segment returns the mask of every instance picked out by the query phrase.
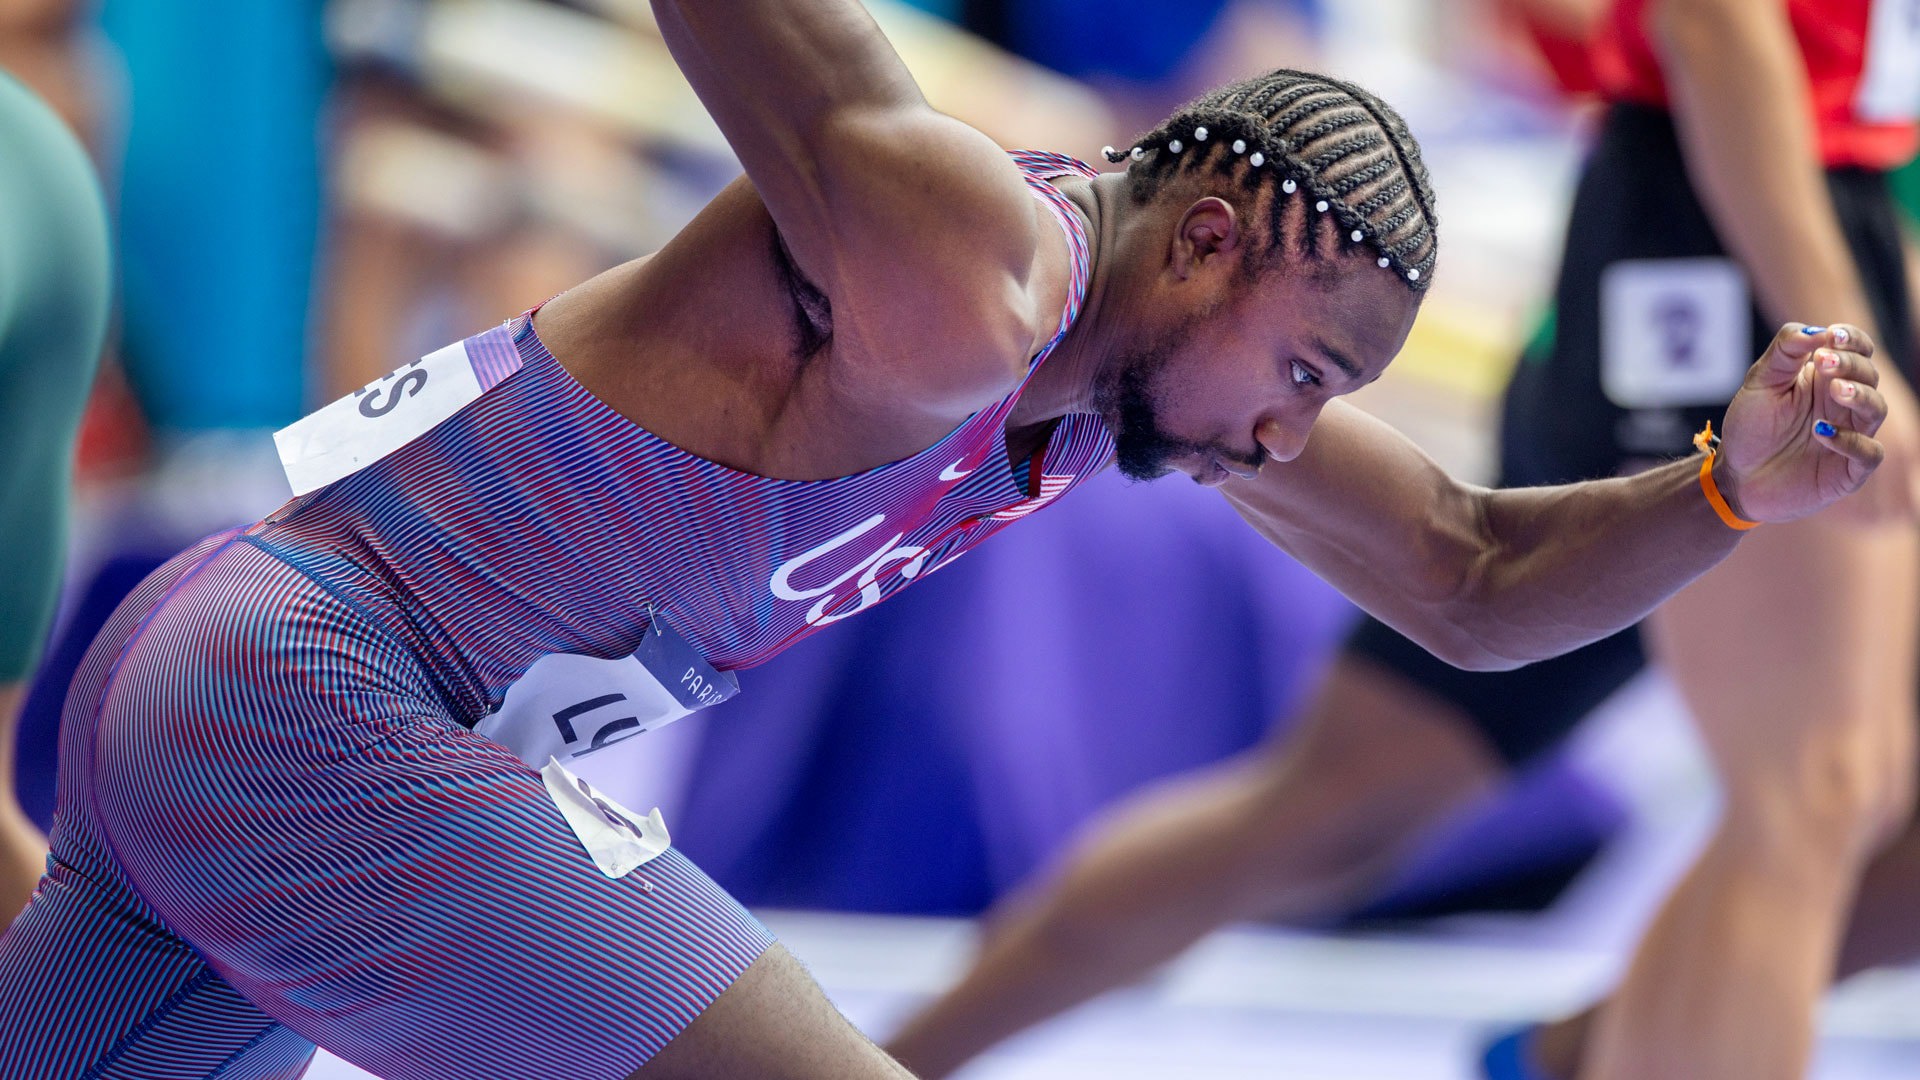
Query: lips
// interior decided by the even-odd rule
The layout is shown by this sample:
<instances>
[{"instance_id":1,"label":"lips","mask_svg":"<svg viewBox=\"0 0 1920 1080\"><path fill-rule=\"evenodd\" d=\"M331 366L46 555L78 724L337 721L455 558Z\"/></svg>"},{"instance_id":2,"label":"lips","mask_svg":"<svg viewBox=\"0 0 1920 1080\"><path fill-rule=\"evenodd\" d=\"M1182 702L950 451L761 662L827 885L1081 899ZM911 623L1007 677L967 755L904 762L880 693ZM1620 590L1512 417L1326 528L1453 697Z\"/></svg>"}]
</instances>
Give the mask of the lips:
<instances>
[{"instance_id":1,"label":"lips","mask_svg":"<svg viewBox=\"0 0 1920 1080\"><path fill-rule=\"evenodd\" d=\"M1242 466L1236 462L1231 464L1221 459L1216 459L1216 463L1228 473L1233 476L1243 479L1255 479L1259 474L1260 469L1259 465L1251 466Z\"/></svg>"}]
</instances>

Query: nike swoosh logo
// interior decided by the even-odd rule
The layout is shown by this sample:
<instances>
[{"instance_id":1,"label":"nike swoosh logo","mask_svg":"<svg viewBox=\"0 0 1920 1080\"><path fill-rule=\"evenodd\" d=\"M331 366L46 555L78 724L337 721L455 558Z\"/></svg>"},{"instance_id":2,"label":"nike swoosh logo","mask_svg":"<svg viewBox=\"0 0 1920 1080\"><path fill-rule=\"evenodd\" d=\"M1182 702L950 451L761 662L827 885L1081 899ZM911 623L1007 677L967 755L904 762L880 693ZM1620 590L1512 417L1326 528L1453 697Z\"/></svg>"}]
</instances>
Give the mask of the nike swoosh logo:
<instances>
[{"instance_id":1,"label":"nike swoosh logo","mask_svg":"<svg viewBox=\"0 0 1920 1080\"><path fill-rule=\"evenodd\" d=\"M939 475L940 480L949 482L961 479L971 474L972 469L964 470L958 468L964 461L957 461L943 469Z\"/></svg>"}]
</instances>

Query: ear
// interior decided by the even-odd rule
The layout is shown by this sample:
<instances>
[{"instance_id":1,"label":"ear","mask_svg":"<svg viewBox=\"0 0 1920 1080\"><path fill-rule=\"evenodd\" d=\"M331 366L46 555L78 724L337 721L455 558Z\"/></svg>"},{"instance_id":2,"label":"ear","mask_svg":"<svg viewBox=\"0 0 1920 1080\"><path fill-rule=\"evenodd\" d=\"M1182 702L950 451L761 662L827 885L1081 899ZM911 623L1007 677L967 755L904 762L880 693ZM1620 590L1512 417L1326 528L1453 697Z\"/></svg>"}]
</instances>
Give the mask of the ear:
<instances>
[{"instance_id":1,"label":"ear","mask_svg":"<svg viewBox=\"0 0 1920 1080\"><path fill-rule=\"evenodd\" d=\"M1219 197L1208 196L1193 203L1180 218L1170 254L1170 268L1177 277L1184 279L1191 276L1216 256L1235 254L1243 238L1234 206Z\"/></svg>"}]
</instances>

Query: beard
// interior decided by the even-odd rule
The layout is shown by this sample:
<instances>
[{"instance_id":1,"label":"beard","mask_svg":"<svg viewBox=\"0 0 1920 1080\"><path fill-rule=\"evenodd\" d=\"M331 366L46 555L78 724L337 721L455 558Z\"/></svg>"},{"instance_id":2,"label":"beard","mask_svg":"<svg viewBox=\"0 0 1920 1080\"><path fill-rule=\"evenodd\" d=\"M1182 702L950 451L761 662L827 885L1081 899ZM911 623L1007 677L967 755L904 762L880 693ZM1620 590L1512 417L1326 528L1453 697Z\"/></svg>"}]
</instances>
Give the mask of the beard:
<instances>
[{"instance_id":1,"label":"beard","mask_svg":"<svg viewBox=\"0 0 1920 1080\"><path fill-rule=\"evenodd\" d=\"M1104 421L1116 444L1116 466L1122 474L1134 481L1150 481L1174 471L1173 462L1182 457L1202 457L1212 453L1208 447L1173 435L1161 425L1160 414L1164 395L1163 378L1170 369L1171 354L1170 339L1178 335L1178 329L1174 334L1122 355L1095 389L1093 405Z\"/></svg>"}]
</instances>

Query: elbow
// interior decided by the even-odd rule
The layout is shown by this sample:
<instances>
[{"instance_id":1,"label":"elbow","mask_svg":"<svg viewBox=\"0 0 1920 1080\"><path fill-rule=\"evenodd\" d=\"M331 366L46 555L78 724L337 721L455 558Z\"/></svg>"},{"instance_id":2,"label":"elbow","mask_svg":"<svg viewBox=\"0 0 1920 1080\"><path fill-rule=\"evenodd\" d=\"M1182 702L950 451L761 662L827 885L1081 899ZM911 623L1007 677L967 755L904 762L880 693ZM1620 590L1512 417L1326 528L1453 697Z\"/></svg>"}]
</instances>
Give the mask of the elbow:
<instances>
[{"instance_id":1,"label":"elbow","mask_svg":"<svg viewBox=\"0 0 1920 1080\"><path fill-rule=\"evenodd\" d=\"M1495 649L1483 642L1475 641L1470 647L1453 649L1444 653L1435 651L1436 657L1457 668L1474 672L1501 672L1510 671L1532 664L1537 658L1511 656Z\"/></svg>"},{"instance_id":2,"label":"elbow","mask_svg":"<svg viewBox=\"0 0 1920 1080\"><path fill-rule=\"evenodd\" d=\"M1464 670L1487 672L1509 671L1551 658L1605 635L1605 631L1544 625L1520 590L1515 589L1491 553L1480 571L1471 578L1465 589L1433 619L1442 630L1416 639L1440 660Z\"/></svg>"},{"instance_id":3,"label":"elbow","mask_svg":"<svg viewBox=\"0 0 1920 1080\"><path fill-rule=\"evenodd\" d=\"M1437 659L1462 670L1480 672L1511 671L1541 658L1529 655L1492 630L1485 620L1463 614L1437 620L1421 633L1408 635Z\"/></svg>"},{"instance_id":4,"label":"elbow","mask_svg":"<svg viewBox=\"0 0 1920 1080\"><path fill-rule=\"evenodd\" d=\"M1543 642L1538 627L1515 615L1524 614L1511 606L1521 601L1497 584L1491 555L1484 565L1438 619L1445 631L1422 643L1437 658L1463 670L1483 672L1510 671L1550 657L1560 651Z\"/></svg>"}]
</instances>

